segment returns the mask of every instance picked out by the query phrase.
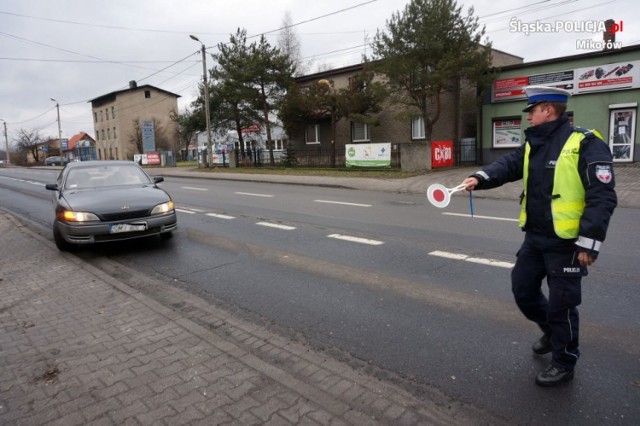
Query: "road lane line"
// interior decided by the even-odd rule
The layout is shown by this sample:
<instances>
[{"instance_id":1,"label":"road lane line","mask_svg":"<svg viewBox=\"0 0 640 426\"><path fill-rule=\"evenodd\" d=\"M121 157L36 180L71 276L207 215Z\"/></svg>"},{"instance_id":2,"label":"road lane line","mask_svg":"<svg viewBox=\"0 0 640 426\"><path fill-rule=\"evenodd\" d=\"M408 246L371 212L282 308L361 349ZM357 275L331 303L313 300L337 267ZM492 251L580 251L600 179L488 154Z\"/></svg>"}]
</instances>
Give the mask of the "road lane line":
<instances>
[{"instance_id":1,"label":"road lane line","mask_svg":"<svg viewBox=\"0 0 640 426\"><path fill-rule=\"evenodd\" d=\"M244 192L235 192L235 194L242 195L252 196L259 197L266 197L270 198L274 197L273 195L265 194L250 193Z\"/></svg>"},{"instance_id":2,"label":"road lane line","mask_svg":"<svg viewBox=\"0 0 640 426\"><path fill-rule=\"evenodd\" d=\"M513 263L509 262L501 261L493 259L483 258L478 258L470 257L466 259L465 260L465 261L473 263L484 264L486 265L499 267L508 269L513 267L514 265Z\"/></svg>"},{"instance_id":3,"label":"road lane line","mask_svg":"<svg viewBox=\"0 0 640 426\"><path fill-rule=\"evenodd\" d=\"M510 218L496 217L488 216L474 215L472 216L469 214L454 213L448 212L444 212L441 214L445 215L456 216L474 218L478 219L495 220L510 221L515 222L519 222L519 219Z\"/></svg>"},{"instance_id":4,"label":"road lane line","mask_svg":"<svg viewBox=\"0 0 640 426\"><path fill-rule=\"evenodd\" d=\"M294 230L297 228L296 227L267 222L257 222L256 225L284 230Z\"/></svg>"},{"instance_id":5,"label":"road lane line","mask_svg":"<svg viewBox=\"0 0 640 426\"><path fill-rule=\"evenodd\" d=\"M343 202L327 200L314 200L314 202L320 203L335 204L351 206L364 207L372 207L372 205L366 204L353 203L347 202Z\"/></svg>"},{"instance_id":6,"label":"road lane line","mask_svg":"<svg viewBox=\"0 0 640 426\"><path fill-rule=\"evenodd\" d=\"M508 269L513 267L514 263L502 261L494 259L473 257L464 254L458 253L454 253L442 251L433 251L427 254L430 255L455 260L460 260L472 263L481 264Z\"/></svg>"},{"instance_id":7,"label":"road lane line","mask_svg":"<svg viewBox=\"0 0 640 426\"><path fill-rule=\"evenodd\" d=\"M385 243L382 241L375 240L356 237L346 235L336 234L331 234L326 237L330 238L353 242L370 245L380 245Z\"/></svg>"},{"instance_id":8,"label":"road lane line","mask_svg":"<svg viewBox=\"0 0 640 426\"><path fill-rule=\"evenodd\" d=\"M222 214L211 213L207 213L206 216L208 216L216 218L228 220L232 219L236 219L234 218L236 217Z\"/></svg>"},{"instance_id":9,"label":"road lane line","mask_svg":"<svg viewBox=\"0 0 640 426\"><path fill-rule=\"evenodd\" d=\"M197 212L188 210L177 208L175 208L176 211L189 214L194 214Z\"/></svg>"},{"instance_id":10,"label":"road lane line","mask_svg":"<svg viewBox=\"0 0 640 426\"><path fill-rule=\"evenodd\" d=\"M208 191L208 189L206 188L192 187L188 187L184 186L186 187L181 187L182 189L186 189L200 191Z\"/></svg>"}]
</instances>

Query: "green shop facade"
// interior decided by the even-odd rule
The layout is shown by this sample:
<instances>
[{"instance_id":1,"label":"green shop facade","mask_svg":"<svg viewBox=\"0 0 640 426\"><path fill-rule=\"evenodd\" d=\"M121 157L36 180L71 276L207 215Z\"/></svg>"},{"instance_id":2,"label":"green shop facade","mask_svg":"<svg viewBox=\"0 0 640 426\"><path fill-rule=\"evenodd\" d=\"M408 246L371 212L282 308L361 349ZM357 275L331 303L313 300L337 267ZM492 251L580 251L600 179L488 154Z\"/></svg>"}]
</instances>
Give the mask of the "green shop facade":
<instances>
[{"instance_id":1,"label":"green shop facade","mask_svg":"<svg viewBox=\"0 0 640 426\"><path fill-rule=\"evenodd\" d=\"M637 162L640 157L640 140L637 127L640 96L640 44L615 50L594 52L578 55L509 66L502 68L483 99L479 127L480 144L478 153L480 164L487 164L513 150L524 142L524 129L529 125L522 110L526 104L526 97L523 88L528 85L545 85L564 88L572 93L568 105L567 112L572 123L577 126L598 130L611 148L615 163L626 163Z\"/></svg>"}]
</instances>

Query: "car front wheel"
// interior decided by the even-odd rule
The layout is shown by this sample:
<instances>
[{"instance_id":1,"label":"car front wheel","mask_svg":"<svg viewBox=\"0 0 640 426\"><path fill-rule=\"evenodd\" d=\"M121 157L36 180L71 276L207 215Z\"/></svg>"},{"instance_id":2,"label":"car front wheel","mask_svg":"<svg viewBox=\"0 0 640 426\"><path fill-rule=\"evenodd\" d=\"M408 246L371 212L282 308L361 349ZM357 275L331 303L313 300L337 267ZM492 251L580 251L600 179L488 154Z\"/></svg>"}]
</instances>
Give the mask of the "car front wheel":
<instances>
[{"instance_id":1,"label":"car front wheel","mask_svg":"<svg viewBox=\"0 0 640 426\"><path fill-rule=\"evenodd\" d=\"M53 234L55 243L57 248L61 251L72 251L75 247L74 245L66 241L60 232L56 222L54 222L53 227Z\"/></svg>"}]
</instances>

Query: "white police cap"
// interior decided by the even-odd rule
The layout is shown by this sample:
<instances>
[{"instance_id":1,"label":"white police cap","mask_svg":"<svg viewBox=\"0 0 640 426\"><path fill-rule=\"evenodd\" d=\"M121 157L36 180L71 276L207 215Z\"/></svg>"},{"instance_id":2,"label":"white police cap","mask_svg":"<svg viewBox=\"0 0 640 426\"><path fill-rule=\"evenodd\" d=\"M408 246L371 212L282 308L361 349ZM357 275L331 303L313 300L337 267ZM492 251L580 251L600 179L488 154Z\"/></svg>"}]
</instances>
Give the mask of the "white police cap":
<instances>
[{"instance_id":1,"label":"white police cap","mask_svg":"<svg viewBox=\"0 0 640 426\"><path fill-rule=\"evenodd\" d=\"M528 112L537 104L543 102L555 102L568 103L568 97L571 96L570 92L564 89L554 87L542 86L527 86L523 87L528 99L528 104L523 110L523 112Z\"/></svg>"}]
</instances>

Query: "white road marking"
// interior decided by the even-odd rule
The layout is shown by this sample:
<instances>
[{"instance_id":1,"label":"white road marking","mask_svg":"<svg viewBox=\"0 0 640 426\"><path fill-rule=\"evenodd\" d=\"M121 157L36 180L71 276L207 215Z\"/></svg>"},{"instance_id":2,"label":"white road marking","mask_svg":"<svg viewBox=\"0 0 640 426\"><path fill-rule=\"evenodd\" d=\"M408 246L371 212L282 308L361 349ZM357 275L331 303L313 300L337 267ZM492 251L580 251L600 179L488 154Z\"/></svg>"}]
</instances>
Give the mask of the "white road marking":
<instances>
[{"instance_id":1,"label":"white road marking","mask_svg":"<svg viewBox=\"0 0 640 426\"><path fill-rule=\"evenodd\" d=\"M227 215L212 213L208 213L205 215L216 218L229 220L232 219L236 219L234 218L236 217Z\"/></svg>"},{"instance_id":2,"label":"white road marking","mask_svg":"<svg viewBox=\"0 0 640 426\"><path fill-rule=\"evenodd\" d=\"M374 245L380 245L385 243L382 241L375 240L356 237L338 234L331 234L326 237L347 241L359 243L363 244Z\"/></svg>"},{"instance_id":3,"label":"white road marking","mask_svg":"<svg viewBox=\"0 0 640 426\"><path fill-rule=\"evenodd\" d=\"M297 228L296 227L267 222L257 222L256 225L268 227L275 228L283 230L294 230Z\"/></svg>"},{"instance_id":4,"label":"white road marking","mask_svg":"<svg viewBox=\"0 0 640 426\"><path fill-rule=\"evenodd\" d=\"M207 188L191 187L181 187L182 189L186 189L200 191L208 191L208 189Z\"/></svg>"},{"instance_id":5,"label":"white road marking","mask_svg":"<svg viewBox=\"0 0 640 426\"><path fill-rule=\"evenodd\" d=\"M197 212L188 210L178 208L174 209L179 212L190 214L194 214Z\"/></svg>"},{"instance_id":6,"label":"white road marking","mask_svg":"<svg viewBox=\"0 0 640 426\"><path fill-rule=\"evenodd\" d=\"M454 213L448 212L444 212L441 214L445 215L456 216L474 218L478 219L495 220L510 221L515 222L519 222L519 219L509 218L498 217L486 216L476 215L472 216L469 214Z\"/></svg>"},{"instance_id":7,"label":"white road marking","mask_svg":"<svg viewBox=\"0 0 640 426\"><path fill-rule=\"evenodd\" d=\"M20 182L34 185L39 186L46 186L43 183L34 181L17 178L10 177L0 176L0 178L10 180L16 181Z\"/></svg>"},{"instance_id":8,"label":"white road marking","mask_svg":"<svg viewBox=\"0 0 640 426\"><path fill-rule=\"evenodd\" d=\"M274 197L273 195L265 194L248 193L244 192L235 192L235 194L241 195L245 195L259 197L266 197L270 198Z\"/></svg>"},{"instance_id":9,"label":"white road marking","mask_svg":"<svg viewBox=\"0 0 640 426\"><path fill-rule=\"evenodd\" d=\"M454 253L441 251L433 251L428 254L430 255L445 258L456 260L461 260L473 263L481 264L498 267L505 268L512 268L514 265L514 263L502 261L494 259L486 258L471 257L467 255L458 253Z\"/></svg>"},{"instance_id":10,"label":"white road marking","mask_svg":"<svg viewBox=\"0 0 640 426\"><path fill-rule=\"evenodd\" d=\"M370 207L373 205L366 204L352 203L348 202L344 202L325 200L314 200L314 202L321 203L335 204L352 206L365 207Z\"/></svg>"}]
</instances>

